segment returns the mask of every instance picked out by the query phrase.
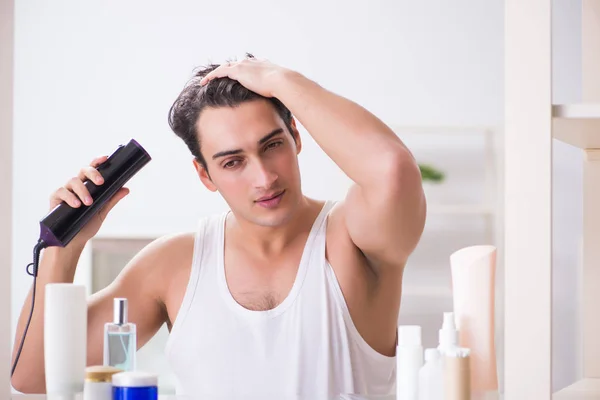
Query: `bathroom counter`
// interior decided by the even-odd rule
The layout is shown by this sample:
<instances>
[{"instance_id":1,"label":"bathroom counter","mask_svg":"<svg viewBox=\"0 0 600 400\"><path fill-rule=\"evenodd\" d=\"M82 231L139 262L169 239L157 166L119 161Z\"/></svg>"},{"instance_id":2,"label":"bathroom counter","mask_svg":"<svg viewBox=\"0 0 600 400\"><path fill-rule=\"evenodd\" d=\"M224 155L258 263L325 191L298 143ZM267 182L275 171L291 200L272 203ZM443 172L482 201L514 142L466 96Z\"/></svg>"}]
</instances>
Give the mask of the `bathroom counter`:
<instances>
[{"instance_id":1,"label":"bathroom counter","mask_svg":"<svg viewBox=\"0 0 600 400\"><path fill-rule=\"evenodd\" d=\"M347 395L343 395L332 397L317 397L313 396L301 397L286 397L274 395L271 399L276 400L345 400L396 400L396 395L386 396L369 396ZM62 397L48 396L40 394L36 395L16 394L11 395L11 400L82 400L82 396L68 397L69 398ZM214 400L216 396L195 396L191 397L187 396L167 395L159 395L159 400L201 400L205 398L207 399ZM258 396L256 400L269 400L269 396ZM252 397L242 397L245 399L252 400ZM225 399L233 399L229 397L222 397Z\"/></svg>"},{"instance_id":2,"label":"bathroom counter","mask_svg":"<svg viewBox=\"0 0 600 400\"><path fill-rule=\"evenodd\" d=\"M396 400L396 395L384 396L369 396L347 395L342 395L331 397L308 396L304 397L297 396L287 397L275 395L271 397L267 396L257 396L256 400L285 400L371 400ZM48 397L44 395L33 395L13 394L12 399L15 400L82 400L82 397L78 396L68 399L62 398ZM195 396L191 397L187 396L167 395L159 395L159 400L200 400L207 399L214 400L220 398L213 396ZM502 400L503 396L496 393L491 393L481 396L473 396L470 400ZM235 398L224 396L222 400L234 400ZM571 397L561 397L561 400L571 400ZM243 399L254 400L250 397L238 397ZM573 397L572 400L581 400L577 397Z\"/></svg>"}]
</instances>

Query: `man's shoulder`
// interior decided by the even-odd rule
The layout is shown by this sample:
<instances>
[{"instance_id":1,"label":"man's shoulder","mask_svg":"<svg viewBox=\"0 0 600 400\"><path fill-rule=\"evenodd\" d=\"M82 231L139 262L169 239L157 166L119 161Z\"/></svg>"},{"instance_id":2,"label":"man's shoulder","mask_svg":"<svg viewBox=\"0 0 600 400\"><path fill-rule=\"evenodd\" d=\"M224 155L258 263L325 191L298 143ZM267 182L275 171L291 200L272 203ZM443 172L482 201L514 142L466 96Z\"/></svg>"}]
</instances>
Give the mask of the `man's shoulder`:
<instances>
[{"instance_id":1,"label":"man's shoulder","mask_svg":"<svg viewBox=\"0 0 600 400\"><path fill-rule=\"evenodd\" d=\"M148 246L150 250L159 253L178 253L185 250L193 245L196 235L196 231L184 231L176 233L161 236L149 244Z\"/></svg>"},{"instance_id":2,"label":"man's shoulder","mask_svg":"<svg viewBox=\"0 0 600 400\"><path fill-rule=\"evenodd\" d=\"M170 286L170 282L181 272L189 269L193 255L194 237L194 232L182 232L162 236L153 240L134 256L123 271L122 284L127 285L132 285L154 295L158 298L164 299L166 294L165 290Z\"/></svg>"},{"instance_id":3,"label":"man's shoulder","mask_svg":"<svg viewBox=\"0 0 600 400\"><path fill-rule=\"evenodd\" d=\"M179 251L193 246L195 240L199 232L205 224L221 220L228 212L218 212L200 217L192 230L178 232L164 235L157 238L148 245L150 246L158 251L164 252Z\"/></svg>"},{"instance_id":4,"label":"man's shoulder","mask_svg":"<svg viewBox=\"0 0 600 400\"><path fill-rule=\"evenodd\" d=\"M195 237L195 232L181 232L161 236L153 240L149 243L140 251L136 255L132 261L132 264L141 266L140 268L146 270L151 269L153 270L160 269L164 266L172 266L179 263L185 263L188 258L192 256Z\"/></svg>"}]
</instances>

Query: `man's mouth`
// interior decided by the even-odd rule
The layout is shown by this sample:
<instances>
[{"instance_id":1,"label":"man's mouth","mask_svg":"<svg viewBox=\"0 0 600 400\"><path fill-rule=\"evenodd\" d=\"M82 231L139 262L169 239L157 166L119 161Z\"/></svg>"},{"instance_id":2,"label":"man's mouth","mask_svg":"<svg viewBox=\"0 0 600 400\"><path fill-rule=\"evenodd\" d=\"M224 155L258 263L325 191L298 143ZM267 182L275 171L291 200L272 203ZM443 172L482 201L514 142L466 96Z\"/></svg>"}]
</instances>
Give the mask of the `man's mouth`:
<instances>
[{"instance_id":1,"label":"man's mouth","mask_svg":"<svg viewBox=\"0 0 600 400\"><path fill-rule=\"evenodd\" d=\"M256 200L257 203L269 201L277 198L281 196L285 191L286 190L282 190L268 195L266 195Z\"/></svg>"}]
</instances>

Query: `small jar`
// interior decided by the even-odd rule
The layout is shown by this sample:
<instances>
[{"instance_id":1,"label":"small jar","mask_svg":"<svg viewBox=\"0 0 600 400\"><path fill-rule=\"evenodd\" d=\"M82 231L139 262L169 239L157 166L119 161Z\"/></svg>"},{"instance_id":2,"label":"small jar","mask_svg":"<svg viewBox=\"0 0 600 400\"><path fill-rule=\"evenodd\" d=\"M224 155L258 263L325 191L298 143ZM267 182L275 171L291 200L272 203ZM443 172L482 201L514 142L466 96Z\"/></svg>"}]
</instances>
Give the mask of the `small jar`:
<instances>
[{"instance_id":1,"label":"small jar","mask_svg":"<svg viewBox=\"0 0 600 400\"><path fill-rule=\"evenodd\" d=\"M113 400L158 400L158 377L154 374L141 371L127 371L115 374L112 377Z\"/></svg>"},{"instance_id":2,"label":"small jar","mask_svg":"<svg viewBox=\"0 0 600 400\"><path fill-rule=\"evenodd\" d=\"M86 368L86 373L83 398L85 400L112 400L112 376L123 371L120 369L108 366L91 366Z\"/></svg>"}]
</instances>

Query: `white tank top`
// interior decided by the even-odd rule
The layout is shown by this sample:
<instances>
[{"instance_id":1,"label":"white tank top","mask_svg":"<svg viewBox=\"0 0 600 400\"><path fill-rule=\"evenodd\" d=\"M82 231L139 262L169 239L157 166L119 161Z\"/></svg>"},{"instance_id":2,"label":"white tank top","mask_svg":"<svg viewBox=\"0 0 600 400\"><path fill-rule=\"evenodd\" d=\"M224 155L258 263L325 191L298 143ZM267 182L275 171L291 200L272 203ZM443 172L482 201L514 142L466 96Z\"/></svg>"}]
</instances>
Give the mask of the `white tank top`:
<instances>
[{"instance_id":1,"label":"white tank top","mask_svg":"<svg viewBox=\"0 0 600 400\"><path fill-rule=\"evenodd\" d=\"M396 369L395 357L385 356L372 349L361 336L353 323L336 277L325 256L326 230L327 215L335 203L327 202L314 222L306 243L292 289L282 303L273 309L265 311L252 311L242 306L232 297L226 282L224 264L224 229L227 212L201 220L196 239L190 277L181 307L166 345L166 356L175 375L177 395L198 396L203 395L230 398L267 395L286 396L357 394L362 395L387 395L395 393Z\"/></svg>"}]
</instances>

